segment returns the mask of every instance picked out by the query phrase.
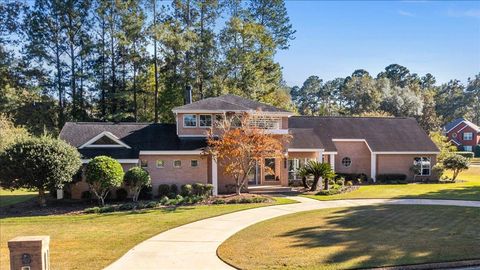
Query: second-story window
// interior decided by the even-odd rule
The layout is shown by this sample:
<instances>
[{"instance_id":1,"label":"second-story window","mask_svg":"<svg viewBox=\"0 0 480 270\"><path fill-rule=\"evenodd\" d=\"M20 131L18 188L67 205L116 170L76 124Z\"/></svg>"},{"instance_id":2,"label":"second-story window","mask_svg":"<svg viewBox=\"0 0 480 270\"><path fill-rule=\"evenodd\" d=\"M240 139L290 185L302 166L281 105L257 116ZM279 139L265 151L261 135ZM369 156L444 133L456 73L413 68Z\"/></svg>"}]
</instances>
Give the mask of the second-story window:
<instances>
[{"instance_id":1,"label":"second-story window","mask_svg":"<svg viewBox=\"0 0 480 270\"><path fill-rule=\"evenodd\" d=\"M196 127L197 125L197 116L193 114L185 114L183 117L184 128L185 127Z\"/></svg>"},{"instance_id":2,"label":"second-story window","mask_svg":"<svg viewBox=\"0 0 480 270\"><path fill-rule=\"evenodd\" d=\"M212 116L210 115L200 115L200 123L199 121L200 127L211 127L212 125Z\"/></svg>"},{"instance_id":3,"label":"second-story window","mask_svg":"<svg viewBox=\"0 0 480 270\"><path fill-rule=\"evenodd\" d=\"M463 140L472 140L473 138L473 133L471 132L466 132L464 133L463 134Z\"/></svg>"}]
</instances>

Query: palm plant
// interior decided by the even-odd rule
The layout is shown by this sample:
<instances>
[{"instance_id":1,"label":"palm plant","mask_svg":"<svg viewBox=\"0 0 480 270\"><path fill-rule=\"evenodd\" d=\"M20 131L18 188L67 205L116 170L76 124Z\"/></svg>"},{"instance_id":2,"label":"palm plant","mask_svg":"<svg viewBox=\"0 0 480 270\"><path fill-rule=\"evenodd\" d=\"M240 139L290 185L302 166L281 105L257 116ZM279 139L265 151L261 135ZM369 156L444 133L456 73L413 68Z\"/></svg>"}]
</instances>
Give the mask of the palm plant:
<instances>
[{"instance_id":1,"label":"palm plant","mask_svg":"<svg viewBox=\"0 0 480 270\"><path fill-rule=\"evenodd\" d=\"M311 188L308 186L307 179L308 175L309 177L309 172L307 170L305 166L303 166L297 170L297 175L301 177L303 186L306 189Z\"/></svg>"},{"instance_id":2,"label":"palm plant","mask_svg":"<svg viewBox=\"0 0 480 270\"><path fill-rule=\"evenodd\" d=\"M322 163L317 161L309 161L305 166L304 168L307 175L312 175L314 179L312 186L309 191L315 191L317 188L318 183L321 177L322 178L323 178L325 182L325 189L329 190L329 179L332 179L335 175L332 169L331 168L330 164L326 163Z\"/></svg>"}]
</instances>

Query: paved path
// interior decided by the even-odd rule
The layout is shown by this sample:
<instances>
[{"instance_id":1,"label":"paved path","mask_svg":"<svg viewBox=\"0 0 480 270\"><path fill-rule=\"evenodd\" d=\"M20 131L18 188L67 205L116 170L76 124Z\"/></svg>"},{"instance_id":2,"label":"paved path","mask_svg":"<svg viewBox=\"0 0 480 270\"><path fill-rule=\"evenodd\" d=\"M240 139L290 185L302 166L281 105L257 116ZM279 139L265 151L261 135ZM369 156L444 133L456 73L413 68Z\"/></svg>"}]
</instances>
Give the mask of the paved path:
<instances>
[{"instance_id":1,"label":"paved path","mask_svg":"<svg viewBox=\"0 0 480 270\"><path fill-rule=\"evenodd\" d=\"M106 270L131 269L207 269L211 270L218 269L234 269L219 259L216 255L216 251L220 244L234 234L243 229L258 222L280 216L297 212L319 209L341 207L346 207L381 204L403 204L426 205L444 205L480 207L480 202L451 200L405 199L371 199L351 200L319 201L302 197L288 197L301 202L296 204L278 205L245 210L202 220L181 226L161 233L137 245L118 260L106 268Z\"/></svg>"}]
</instances>

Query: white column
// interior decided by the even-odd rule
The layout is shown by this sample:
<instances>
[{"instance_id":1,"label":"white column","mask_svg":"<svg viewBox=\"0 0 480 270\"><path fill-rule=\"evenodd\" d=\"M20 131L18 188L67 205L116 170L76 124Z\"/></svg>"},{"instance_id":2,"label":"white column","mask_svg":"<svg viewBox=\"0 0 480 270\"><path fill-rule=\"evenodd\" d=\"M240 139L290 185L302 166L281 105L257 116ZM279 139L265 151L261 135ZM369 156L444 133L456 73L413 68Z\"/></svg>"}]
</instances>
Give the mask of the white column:
<instances>
[{"instance_id":1,"label":"white column","mask_svg":"<svg viewBox=\"0 0 480 270\"><path fill-rule=\"evenodd\" d=\"M211 165L212 172L212 176L213 194L214 196L218 195L218 168L216 158L212 156L212 167Z\"/></svg>"},{"instance_id":2,"label":"white column","mask_svg":"<svg viewBox=\"0 0 480 270\"><path fill-rule=\"evenodd\" d=\"M375 153L371 153L371 178L372 178L375 183L376 181L376 155Z\"/></svg>"},{"instance_id":3,"label":"white column","mask_svg":"<svg viewBox=\"0 0 480 270\"><path fill-rule=\"evenodd\" d=\"M329 156L331 168L334 172L335 170L335 156L334 154L330 154Z\"/></svg>"},{"instance_id":4,"label":"white column","mask_svg":"<svg viewBox=\"0 0 480 270\"><path fill-rule=\"evenodd\" d=\"M323 151L324 153L323 149L319 149L318 153L316 154L318 154L317 161L321 163L323 163Z\"/></svg>"}]
</instances>

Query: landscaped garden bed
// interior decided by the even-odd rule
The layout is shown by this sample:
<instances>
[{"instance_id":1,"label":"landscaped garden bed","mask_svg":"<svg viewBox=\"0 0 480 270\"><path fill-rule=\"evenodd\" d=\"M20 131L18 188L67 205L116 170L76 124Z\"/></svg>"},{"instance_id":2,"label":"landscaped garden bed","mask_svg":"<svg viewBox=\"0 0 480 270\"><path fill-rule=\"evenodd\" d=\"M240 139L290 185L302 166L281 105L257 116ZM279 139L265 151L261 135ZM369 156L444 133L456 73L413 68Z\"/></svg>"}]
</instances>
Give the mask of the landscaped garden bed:
<instances>
[{"instance_id":1,"label":"landscaped garden bed","mask_svg":"<svg viewBox=\"0 0 480 270\"><path fill-rule=\"evenodd\" d=\"M480 252L478 229L480 222L480 208L441 206L391 205L360 207L325 209L298 213L280 217L258 223L239 232L222 244L218 250L219 257L228 263L240 269L349 269L438 262L478 259Z\"/></svg>"}]
</instances>

